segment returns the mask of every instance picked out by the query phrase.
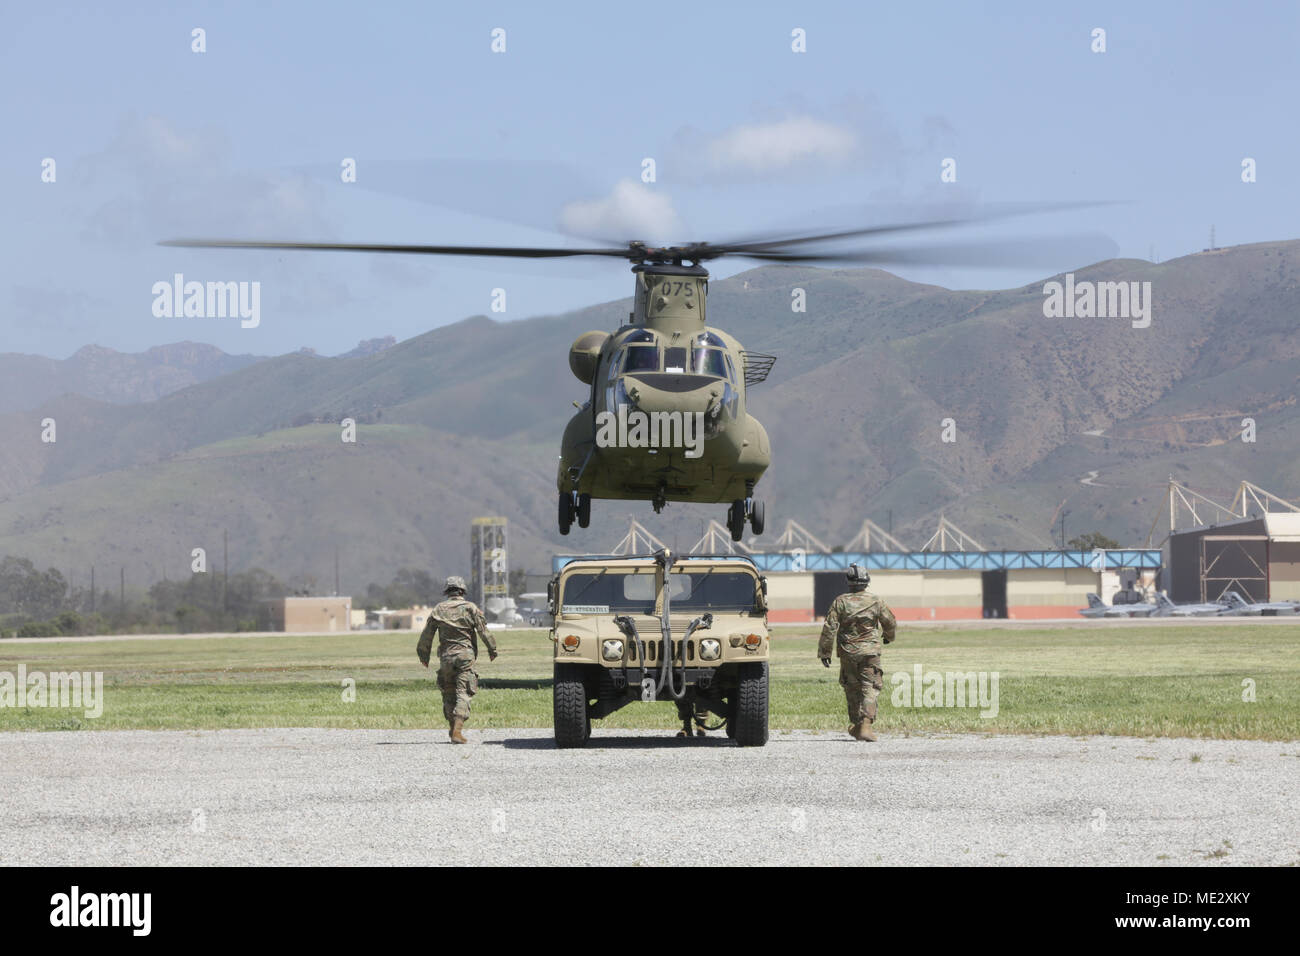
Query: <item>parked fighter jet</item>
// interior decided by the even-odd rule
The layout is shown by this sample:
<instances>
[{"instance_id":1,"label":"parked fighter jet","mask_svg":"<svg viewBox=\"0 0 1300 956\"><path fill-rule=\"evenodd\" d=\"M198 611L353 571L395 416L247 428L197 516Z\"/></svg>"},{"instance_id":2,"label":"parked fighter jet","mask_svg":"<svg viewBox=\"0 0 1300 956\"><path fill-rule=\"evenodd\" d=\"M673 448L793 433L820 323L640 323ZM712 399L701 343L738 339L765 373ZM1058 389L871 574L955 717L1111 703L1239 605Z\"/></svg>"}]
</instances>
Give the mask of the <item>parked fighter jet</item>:
<instances>
[{"instance_id":1,"label":"parked fighter jet","mask_svg":"<svg viewBox=\"0 0 1300 956\"><path fill-rule=\"evenodd\" d=\"M1215 616L1221 614L1229 606L1225 603L1185 604L1174 604L1164 592L1157 592L1155 609L1150 616L1155 617L1173 616L1177 617L1192 616Z\"/></svg>"},{"instance_id":2,"label":"parked fighter jet","mask_svg":"<svg viewBox=\"0 0 1300 956\"><path fill-rule=\"evenodd\" d=\"M1095 594L1089 592L1087 596L1089 603L1089 608L1079 609L1078 613L1086 618L1125 618L1146 617L1152 614L1157 607L1153 604L1142 602L1108 605Z\"/></svg>"},{"instance_id":3,"label":"parked fighter jet","mask_svg":"<svg viewBox=\"0 0 1300 956\"><path fill-rule=\"evenodd\" d=\"M1226 616L1275 616L1294 615L1300 612L1300 605L1295 602L1270 602L1258 603L1246 601L1238 591L1230 590L1223 595L1223 599L1228 608L1221 613Z\"/></svg>"}]
</instances>

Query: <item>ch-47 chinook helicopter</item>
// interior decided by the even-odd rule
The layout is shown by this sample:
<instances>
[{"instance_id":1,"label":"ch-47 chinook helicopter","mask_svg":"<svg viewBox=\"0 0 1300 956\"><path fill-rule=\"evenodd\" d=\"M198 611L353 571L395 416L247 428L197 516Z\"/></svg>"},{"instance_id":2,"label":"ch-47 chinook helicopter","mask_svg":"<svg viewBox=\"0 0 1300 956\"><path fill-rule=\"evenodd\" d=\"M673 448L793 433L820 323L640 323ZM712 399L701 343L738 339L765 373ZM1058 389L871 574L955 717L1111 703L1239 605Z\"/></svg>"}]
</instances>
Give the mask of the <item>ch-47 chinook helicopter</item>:
<instances>
[{"instance_id":1,"label":"ch-47 chinook helicopter","mask_svg":"<svg viewBox=\"0 0 1300 956\"><path fill-rule=\"evenodd\" d=\"M735 337L707 323L708 261L726 256L763 262L968 265L1001 264L1008 257L1024 260L1027 252L1059 252L1050 239L1029 244L1000 242L827 251L816 244L967 223L970 217L877 226L819 234L657 247L638 241L596 248L449 246L206 239L168 240L162 245L211 248L344 251L542 259L587 256L628 259L635 277L633 308L626 323L613 332L591 331L576 338L569 351L570 370L591 392L564 430L557 474L559 531L567 535L575 519L581 529L589 526L592 499L649 500L657 513L669 502L728 503L726 523L733 540L741 540L747 523L756 536L764 531L765 504L754 496L755 487L772 461L767 431L747 410L747 389L765 380L776 356L747 351ZM1041 206L983 215L983 219L1054 208Z\"/></svg>"}]
</instances>

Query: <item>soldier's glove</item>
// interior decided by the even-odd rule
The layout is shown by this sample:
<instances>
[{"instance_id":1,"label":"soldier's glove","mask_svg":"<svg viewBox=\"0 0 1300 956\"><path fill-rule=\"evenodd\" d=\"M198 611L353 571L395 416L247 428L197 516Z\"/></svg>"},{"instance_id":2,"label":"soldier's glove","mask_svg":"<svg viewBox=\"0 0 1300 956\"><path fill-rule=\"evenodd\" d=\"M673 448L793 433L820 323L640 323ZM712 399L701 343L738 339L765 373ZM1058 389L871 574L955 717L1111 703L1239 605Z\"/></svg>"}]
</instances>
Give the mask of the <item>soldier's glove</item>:
<instances>
[{"instance_id":1,"label":"soldier's glove","mask_svg":"<svg viewBox=\"0 0 1300 956\"><path fill-rule=\"evenodd\" d=\"M498 652L494 651L489 651L489 660L494 661L498 656Z\"/></svg>"},{"instance_id":2,"label":"soldier's glove","mask_svg":"<svg viewBox=\"0 0 1300 956\"><path fill-rule=\"evenodd\" d=\"M821 657L820 660L823 666L829 668L831 665L831 658L827 657Z\"/></svg>"}]
</instances>

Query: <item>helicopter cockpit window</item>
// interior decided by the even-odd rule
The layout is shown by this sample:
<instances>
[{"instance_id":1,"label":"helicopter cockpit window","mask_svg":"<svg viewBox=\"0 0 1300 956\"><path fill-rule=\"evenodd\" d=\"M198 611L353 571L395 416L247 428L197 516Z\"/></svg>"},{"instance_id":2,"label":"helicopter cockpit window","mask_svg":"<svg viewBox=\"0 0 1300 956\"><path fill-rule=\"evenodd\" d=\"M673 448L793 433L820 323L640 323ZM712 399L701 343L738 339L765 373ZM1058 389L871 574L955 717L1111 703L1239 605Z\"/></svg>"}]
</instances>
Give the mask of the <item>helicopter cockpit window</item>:
<instances>
[{"instance_id":1,"label":"helicopter cockpit window","mask_svg":"<svg viewBox=\"0 0 1300 956\"><path fill-rule=\"evenodd\" d=\"M721 337L714 333L710 332L705 332L696 337L695 343L697 347L712 346L714 347L725 348L726 344Z\"/></svg>"},{"instance_id":2,"label":"helicopter cockpit window","mask_svg":"<svg viewBox=\"0 0 1300 956\"><path fill-rule=\"evenodd\" d=\"M687 349L684 347L670 347L665 350L665 369L667 372L680 374L686 372Z\"/></svg>"},{"instance_id":3,"label":"helicopter cockpit window","mask_svg":"<svg viewBox=\"0 0 1300 956\"><path fill-rule=\"evenodd\" d=\"M725 361L725 352L719 349L707 348L696 348L694 355L693 368L696 373L715 376L722 378L727 376Z\"/></svg>"},{"instance_id":4,"label":"helicopter cockpit window","mask_svg":"<svg viewBox=\"0 0 1300 956\"><path fill-rule=\"evenodd\" d=\"M626 348L626 357L623 367L623 372L659 371L659 349L655 346L646 346L639 345Z\"/></svg>"},{"instance_id":5,"label":"helicopter cockpit window","mask_svg":"<svg viewBox=\"0 0 1300 956\"><path fill-rule=\"evenodd\" d=\"M623 344L627 345L632 344L644 344L648 343L652 344L656 342L655 334L647 330L643 329L631 332L624 338Z\"/></svg>"}]
</instances>

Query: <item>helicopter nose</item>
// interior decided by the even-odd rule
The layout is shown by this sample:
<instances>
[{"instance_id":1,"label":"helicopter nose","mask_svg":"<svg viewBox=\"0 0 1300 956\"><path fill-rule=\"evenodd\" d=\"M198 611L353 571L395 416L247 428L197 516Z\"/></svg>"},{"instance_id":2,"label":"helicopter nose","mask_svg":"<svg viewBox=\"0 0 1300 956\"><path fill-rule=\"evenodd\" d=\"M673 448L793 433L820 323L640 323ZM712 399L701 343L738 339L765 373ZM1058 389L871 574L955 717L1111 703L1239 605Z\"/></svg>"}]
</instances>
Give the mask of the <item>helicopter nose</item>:
<instances>
[{"instance_id":1,"label":"helicopter nose","mask_svg":"<svg viewBox=\"0 0 1300 956\"><path fill-rule=\"evenodd\" d=\"M688 374L657 373L653 374L624 376L623 385L627 395L636 406L645 412L676 411L687 413L708 413L717 409L724 398L724 385L721 380L707 376Z\"/></svg>"}]
</instances>

